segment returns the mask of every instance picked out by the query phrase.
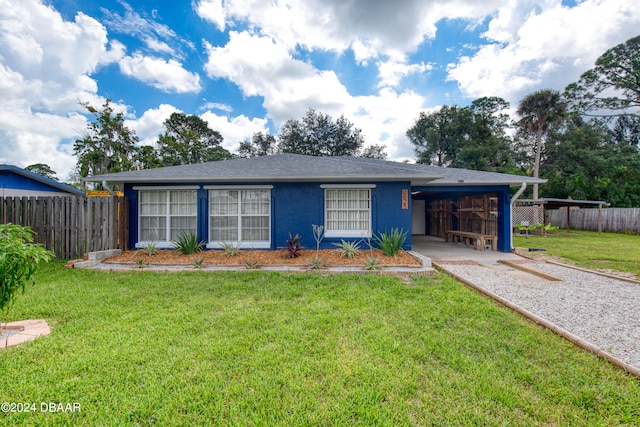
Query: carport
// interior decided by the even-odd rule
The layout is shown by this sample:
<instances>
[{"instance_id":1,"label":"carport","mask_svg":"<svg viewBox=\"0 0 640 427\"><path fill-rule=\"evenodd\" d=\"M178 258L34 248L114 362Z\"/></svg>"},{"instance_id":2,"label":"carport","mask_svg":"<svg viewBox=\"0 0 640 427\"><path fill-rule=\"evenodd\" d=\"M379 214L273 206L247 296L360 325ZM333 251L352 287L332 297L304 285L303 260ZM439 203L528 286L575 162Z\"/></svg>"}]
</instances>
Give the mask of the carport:
<instances>
[{"instance_id":1,"label":"carport","mask_svg":"<svg viewBox=\"0 0 640 427\"><path fill-rule=\"evenodd\" d=\"M511 223L512 193L516 193L515 199L528 184L547 182L545 180L528 177L489 172L421 165L424 169L433 168L434 173L439 173L443 177L422 185L411 185L412 209L412 236L433 236L445 239L451 232L470 233L495 237L498 252L511 252Z\"/></svg>"},{"instance_id":2,"label":"carport","mask_svg":"<svg viewBox=\"0 0 640 427\"><path fill-rule=\"evenodd\" d=\"M444 240L448 233L455 231L493 236L497 238L496 245L499 252L510 252L510 227L509 220L510 198L510 190L508 186L446 186L434 187L412 187L412 233L416 236L422 235L438 237Z\"/></svg>"}]
</instances>

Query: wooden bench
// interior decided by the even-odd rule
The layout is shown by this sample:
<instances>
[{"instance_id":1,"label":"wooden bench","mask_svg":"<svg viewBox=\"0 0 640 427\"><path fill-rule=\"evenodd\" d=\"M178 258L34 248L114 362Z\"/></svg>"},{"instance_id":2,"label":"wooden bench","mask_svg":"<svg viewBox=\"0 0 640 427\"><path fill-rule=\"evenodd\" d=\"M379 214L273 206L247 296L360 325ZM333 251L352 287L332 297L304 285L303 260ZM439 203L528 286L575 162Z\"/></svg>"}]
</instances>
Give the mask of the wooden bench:
<instances>
[{"instance_id":1,"label":"wooden bench","mask_svg":"<svg viewBox=\"0 0 640 427\"><path fill-rule=\"evenodd\" d=\"M451 240L455 244L464 242L467 247L473 245L474 249L478 249L484 251L487 244L490 244L492 250L497 250L497 236L453 230L446 230L444 234L445 241L449 242Z\"/></svg>"}]
</instances>

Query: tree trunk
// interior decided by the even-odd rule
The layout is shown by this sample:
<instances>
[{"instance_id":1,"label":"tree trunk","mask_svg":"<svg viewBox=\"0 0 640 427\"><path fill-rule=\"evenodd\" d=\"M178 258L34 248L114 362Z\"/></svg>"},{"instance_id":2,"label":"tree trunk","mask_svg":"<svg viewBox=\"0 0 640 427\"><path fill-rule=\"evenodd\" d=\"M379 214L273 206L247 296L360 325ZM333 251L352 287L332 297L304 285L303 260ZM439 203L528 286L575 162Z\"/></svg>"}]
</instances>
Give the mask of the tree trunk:
<instances>
[{"instance_id":1,"label":"tree trunk","mask_svg":"<svg viewBox=\"0 0 640 427\"><path fill-rule=\"evenodd\" d=\"M542 135L542 130L540 126L537 131L536 140L536 154L534 166L533 177L535 178L539 178L539 173L541 157ZM534 223L536 224L542 222L540 219L539 204L534 204ZM538 183L533 183L533 197L534 203L539 199L539 187Z\"/></svg>"},{"instance_id":2,"label":"tree trunk","mask_svg":"<svg viewBox=\"0 0 640 427\"><path fill-rule=\"evenodd\" d=\"M542 129L538 129L536 137L536 151L535 156L536 154L533 173L533 178L539 178L539 174L541 158L542 134ZM538 199L538 184L534 184L534 192L533 199L536 200Z\"/></svg>"}]
</instances>

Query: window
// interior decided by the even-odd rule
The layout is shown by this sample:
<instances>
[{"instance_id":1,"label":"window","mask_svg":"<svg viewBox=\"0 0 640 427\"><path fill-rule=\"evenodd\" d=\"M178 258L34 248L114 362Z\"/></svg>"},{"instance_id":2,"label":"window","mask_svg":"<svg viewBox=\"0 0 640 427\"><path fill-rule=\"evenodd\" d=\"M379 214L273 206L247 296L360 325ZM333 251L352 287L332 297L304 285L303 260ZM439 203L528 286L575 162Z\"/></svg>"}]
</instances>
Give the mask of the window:
<instances>
[{"instance_id":1,"label":"window","mask_svg":"<svg viewBox=\"0 0 640 427\"><path fill-rule=\"evenodd\" d=\"M209 247L218 247L221 242L241 242L246 247L266 248L270 247L271 225L270 211L271 187L259 187L241 188L237 187L204 187L209 189Z\"/></svg>"},{"instance_id":2,"label":"window","mask_svg":"<svg viewBox=\"0 0 640 427\"><path fill-rule=\"evenodd\" d=\"M133 188L139 190L139 228L138 245L145 242L159 242L161 247L171 247L171 241L175 240L183 233L191 232L196 233L197 215L197 188L190 187L179 189L148 189Z\"/></svg>"},{"instance_id":3,"label":"window","mask_svg":"<svg viewBox=\"0 0 640 427\"><path fill-rule=\"evenodd\" d=\"M325 235L329 237L371 237L371 189L374 185L359 185L355 186L351 185L322 185L321 187L325 189Z\"/></svg>"}]
</instances>

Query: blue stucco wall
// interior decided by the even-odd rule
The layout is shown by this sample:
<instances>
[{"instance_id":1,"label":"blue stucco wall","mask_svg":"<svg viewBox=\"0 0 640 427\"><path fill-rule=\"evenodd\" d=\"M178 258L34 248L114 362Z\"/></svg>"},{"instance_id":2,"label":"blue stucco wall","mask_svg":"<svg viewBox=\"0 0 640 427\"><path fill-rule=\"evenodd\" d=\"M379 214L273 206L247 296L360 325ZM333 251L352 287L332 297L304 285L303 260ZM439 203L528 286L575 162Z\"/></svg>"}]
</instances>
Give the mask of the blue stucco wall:
<instances>
[{"instance_id":1,"label":"blue stucco wall","mask_svg":"<svg viewBox=\"0 0 640 427\"><path fill-rule=\"evenodd\" d=\"M276 249L285 245L290 233L293 235L298 234L302 237L302 245L309 249L315 248L316 242L313 235L312 224L324 225L324 190L319 182L303 183L249 183L243 182L236 185L273 185L271 192L271 216L272 220L271 239L271 249ZM365 182L361 184L376 184L371 190L372 231L378 233L397 228L409 231L404 249L411 249L411 204L408 209L402 209L402 189L411 190L409 182ZM183 183L179 185L199 185L198 196L198 224L197 231L200 239L208 241L208 191L201 187L207 185L234 185L227 183L205 182L207 183ZM129 247L135 247L138 236L138 192L133 190L133 185L126 184L124 194L130 201L129 217L130 231ZM332 243L339 242L341 238L324 238L320 248L335 248ZM136 184L137 188L144 184ZM350 241L359 239L349 238ZM160 184L149 185L156 186Z\"/></svg>"},{"instance_id":2,"label":"blue stucco wall","mask_svg":"<svg viewBox=\"0 0 640 427\"><path fill-rule=\"evenodd\" d=\"M0 172L0 188L23 189L21 190L41 191L52 192L64 194L69 194L61 189L60 189L15 173L10 171L5 170Z\"/></svg>"}]
</instances>

